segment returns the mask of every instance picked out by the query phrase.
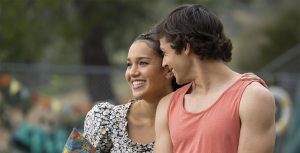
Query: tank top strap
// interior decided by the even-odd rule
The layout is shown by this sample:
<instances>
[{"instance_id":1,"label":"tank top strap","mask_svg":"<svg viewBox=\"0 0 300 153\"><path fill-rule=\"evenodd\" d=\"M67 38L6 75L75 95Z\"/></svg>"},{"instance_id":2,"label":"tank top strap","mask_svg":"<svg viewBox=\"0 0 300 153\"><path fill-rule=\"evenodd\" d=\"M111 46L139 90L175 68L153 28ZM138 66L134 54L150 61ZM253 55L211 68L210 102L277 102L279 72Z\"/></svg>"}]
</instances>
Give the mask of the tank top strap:
<instances>
[{"instance_id":1,"label":"tank top strap","mask_svg":"<svg viewBox=\"0 0 300 153\"><path fill-rule=\"evenodd\" d=\"M190 88L192 84L193 83L189 83L185 85L175 91L171 99L171 103L173 103L173 102L178 100L179 99L183 99L183 97Z\"/></svg>"},{"instance_id":2,"label":"tank top strap","mask_svg":"<svg viewBox=\"0 0 300 153\"><path fill-rule=\"evenodd\" d=\"M238 98L237 102L240 102L240 100L244 92L248 85L252 83L252 82L256 82L253 80L240 80L235 84L234 85L228 93L227 91L227 96L237 96Z\"/></svg>"}]
</instances>

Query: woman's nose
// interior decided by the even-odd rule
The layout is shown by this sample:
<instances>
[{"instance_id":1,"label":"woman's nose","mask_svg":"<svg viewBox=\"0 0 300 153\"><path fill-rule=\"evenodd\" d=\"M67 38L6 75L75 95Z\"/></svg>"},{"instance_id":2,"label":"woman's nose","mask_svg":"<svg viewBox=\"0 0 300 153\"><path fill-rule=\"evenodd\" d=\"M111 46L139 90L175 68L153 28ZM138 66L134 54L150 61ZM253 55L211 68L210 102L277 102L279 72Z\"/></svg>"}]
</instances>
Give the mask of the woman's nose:
<instances>
[{"instance_id":1,"label":"woman's nose","mask_svg":"<svg viewBox=\"0 0 300 153\"><path fill-rule=\"evenodd\" d=\"M137 66L132 66L130 71L130 75L133 76L135 76L139 74L139 71Z\"/></svg>"}]
</instances>

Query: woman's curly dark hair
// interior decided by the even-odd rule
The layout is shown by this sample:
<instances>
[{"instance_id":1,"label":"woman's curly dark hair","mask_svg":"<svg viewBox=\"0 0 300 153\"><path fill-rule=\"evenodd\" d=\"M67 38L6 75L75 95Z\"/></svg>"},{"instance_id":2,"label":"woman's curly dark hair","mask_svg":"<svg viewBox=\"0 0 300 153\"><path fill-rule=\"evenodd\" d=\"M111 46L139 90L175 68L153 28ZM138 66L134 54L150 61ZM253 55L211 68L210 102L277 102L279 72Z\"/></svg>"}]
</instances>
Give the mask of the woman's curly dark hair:
<instances>
[{"instance_id":1,"label":"woman's curly dark hair","mask_svg":"<svg viewBox=\"0 0 300 153\"><path fill-rule=\"evenodd\" d=\"M160 48L160 43L158 39L157 40L154 33L151 28L149 31L143 33L136 37L134 41L144 41L148 46L149 47L155 51L162 59L163 57L163 53L161 49Z\"/></svg>"}]
</instances>

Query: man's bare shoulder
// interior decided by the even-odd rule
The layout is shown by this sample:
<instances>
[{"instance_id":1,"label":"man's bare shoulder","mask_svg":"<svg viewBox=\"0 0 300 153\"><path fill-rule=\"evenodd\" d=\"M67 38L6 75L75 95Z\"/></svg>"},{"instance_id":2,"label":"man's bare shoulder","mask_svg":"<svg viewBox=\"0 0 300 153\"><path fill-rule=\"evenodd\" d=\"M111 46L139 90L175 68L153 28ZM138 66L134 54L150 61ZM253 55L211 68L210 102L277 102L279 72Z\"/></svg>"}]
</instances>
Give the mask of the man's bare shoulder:
<instances>
[{"instance_id":1,"label":"man's bare shoulder","mask_svg":"<svg viewBox=\"0 0 300 153\"><path fill-rule=\"evenodd\" d=\"M248 86L245 90L241 100L240 111L241 115L245 113L248 114L248 113L252 114L253 113L262 114L267 113L271 113L274 111L275 107L275 100L273 95L269 90L259 83L258 82L254 82L249 85Z\"/></svg>"},{"instance_id":2,"label":"man's bare shoulder","mask_svg":"<svg viewBox=\"0 0 300 153\"><path fill-rule=\"evenodd\" d=\"M164 108L168 106L170 102L172 97L173 97L174 93L173 91L172 93L170 93L162 98L159 103L158 106L159 107L164 107Z\"/></svg>"},{"instance_id":3,"label":"man's bare shoulder","mask_svg":"<svg viewBox=\"0 0 300 153\"><path fill-rule=\"evenodd\" d=\"M259 83L254 82L247 86L244 92L241 100L239 113L240 113L241 126L239 148L239 152L272 152L274 145L276 132L275 131L275 100L271 92L266 88Z\"/></svg>"},{"instance_id":4,"label":"man's bare shoulder","mask_svg":"<svg viewBox=\"0 0 300 153\"><path fill-rule=\"evenodd\" d=\"M243 96L245 100L249 99L250 100L259 100L256 102L261 101L266 101L264 100L271 101L269 100L273 101L274 99L273 94L265 87L261 84L257 82L254 82L252 83L246 88L244 93Z\"/></svg>"}]
</instances>

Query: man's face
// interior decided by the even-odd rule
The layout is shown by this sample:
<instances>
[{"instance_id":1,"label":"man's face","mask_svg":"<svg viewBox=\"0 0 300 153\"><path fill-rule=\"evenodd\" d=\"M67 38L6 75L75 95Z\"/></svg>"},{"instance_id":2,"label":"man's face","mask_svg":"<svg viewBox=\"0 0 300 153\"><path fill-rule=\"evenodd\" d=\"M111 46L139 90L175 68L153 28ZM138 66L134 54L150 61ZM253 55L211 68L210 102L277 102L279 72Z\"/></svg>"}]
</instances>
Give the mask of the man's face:
<instances>
[{"instance_id":1,"label":"man's face","mask_svg":"<svg viewBox=\"0 0 300 153\"><path fill-rule=\"evenodd\" d=\"M172 72L176 79L177 84L182 84L187 83L183 80L184 74L186 71L187 61L188 60L186 54L182 53L180 54L176 54L176 50L171 47L172 44L166 41L165 37L162 37L160 40L160 47L164 54L162 65L164 67L168 67Z\"/></svg>"}]
</instances>

